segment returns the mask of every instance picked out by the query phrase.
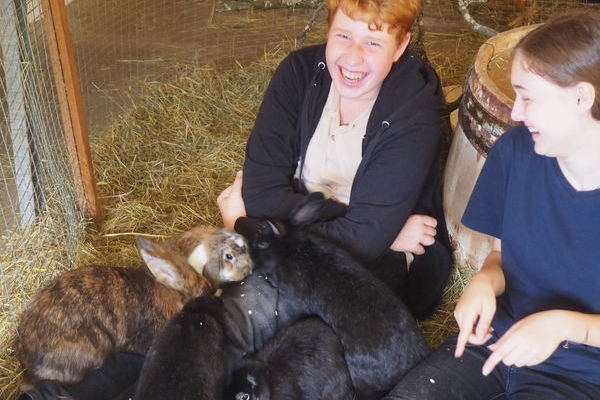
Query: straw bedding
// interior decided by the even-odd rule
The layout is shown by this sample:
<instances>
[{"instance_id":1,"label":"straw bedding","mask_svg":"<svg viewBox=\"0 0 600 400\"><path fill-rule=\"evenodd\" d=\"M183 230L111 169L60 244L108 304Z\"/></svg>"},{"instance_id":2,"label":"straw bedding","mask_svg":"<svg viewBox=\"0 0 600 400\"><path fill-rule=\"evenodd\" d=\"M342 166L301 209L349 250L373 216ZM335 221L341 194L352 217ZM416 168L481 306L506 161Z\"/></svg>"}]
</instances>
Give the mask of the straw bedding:
<instances>
[{"instance_id":1,"label":"straw bedding","mask_svg":"<svg viewBox=\"0 0 600 400\"><path fill-rule=\"evenodd\" d=\"M106 133L92 143L92 151L99 192L104 212L104 220L98 225L88 224L86 240L78 244L77 259L64 261L47 267L51 272L37 270L26 262L13 261L32 259L28 254L43 252L60 252L60 239L53 238L46 248L23 249L24 254L4 255L13 259L1 261L15 270L11 284L27 287L20 298L2 302L3 323L0 357L0 393L7 399L15 398L22 372L12 355L11 343L14 333L14 320L35 290L54 276L76 265L89 264L128 266L139 265L140 259L132 236L139 234L154 237L164 237L183 231L196 224L220 225L220 220L215 200L219 192L230 183L243 161L245 143L264 92L275 67L288 50L283 44L281 48L265 53L261 59L247 67L239 66L226 72L207 65L178 64L173 67L167 82L147 80L143 85L143 99L128 112L118 117ZM451 310L471 272L458 267L446 290L443 304L435 316L421 325L429 342L435 346L456 329ZM469 55L445 55L432 48L429 57L442 76L445 84L460 83L473 58ZM472 40L469 47L456 44L455 51L473 54L477 39L467 34L460 34L459 40ZM46 220L27 235L40 235L53 229L54 220L49 215ZM440 37L428 36L425 42L440 43ZM462 60L463 65L451 65L451 59ZM10 297L13 290L3 290ZM12 304L8 311L5 304ZM451 41L458 37L447 37Z\"/></svg>"}]
</instances>

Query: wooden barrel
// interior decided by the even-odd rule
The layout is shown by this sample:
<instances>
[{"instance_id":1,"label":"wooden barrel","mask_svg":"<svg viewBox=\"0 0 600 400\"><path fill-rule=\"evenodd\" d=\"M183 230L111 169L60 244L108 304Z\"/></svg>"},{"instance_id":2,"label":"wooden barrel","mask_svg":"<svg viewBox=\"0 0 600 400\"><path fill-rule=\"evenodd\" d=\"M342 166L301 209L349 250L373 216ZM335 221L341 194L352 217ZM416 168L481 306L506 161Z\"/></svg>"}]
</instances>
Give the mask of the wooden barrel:
<instances>
[{"instance_id":1,"label":"wooden barrel","mask_svg":"<svg viewBox=\"0 0 600 400\"><path fill-rule=\"evenodd\" d=\"M501 134L515 124L510 118L510 114L514 99L514 93L510 85L510 61L512 50L519 40L536 26L527 26L503 32L487 40L479 49L474 64L467 77L458 115L458 125L454 133L445 169L443 190L446 220L453 246L455 260L458 266L469 266L478 270L491 249L492 239L469 229L460 223L461 219L474 186L490 148Z\"/></svg>"}]
</instances>

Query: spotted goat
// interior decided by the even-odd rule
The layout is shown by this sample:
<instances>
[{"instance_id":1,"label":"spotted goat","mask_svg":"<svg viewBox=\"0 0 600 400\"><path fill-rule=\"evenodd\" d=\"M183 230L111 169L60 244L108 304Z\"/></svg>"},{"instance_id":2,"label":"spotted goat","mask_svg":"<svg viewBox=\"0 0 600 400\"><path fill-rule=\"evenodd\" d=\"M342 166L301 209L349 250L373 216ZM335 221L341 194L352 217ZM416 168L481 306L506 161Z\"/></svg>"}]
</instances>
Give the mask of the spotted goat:
<instances>
[{"instance_id":1,"label":"spotted goat","mask_svg":"<svg viewBox=\"0 0 600 400\"><path fill-rule=\"evenodd\" d=\"M87 371L101 366L109 356L121 350L141 354L146 353L155 335L169 318L182 309L185 302L197 296L210 295L224 282L241 280L252 272L253 266L245 239L231 230L196 227L160 243L140 236L136 238L144 264L141 268L86 266L64 273L38 292L22 315L18 327L16 355L26 369L24 389L28 389L40 380L51 380L67 384L79 383Z\"/></svg>"}]
</instances>

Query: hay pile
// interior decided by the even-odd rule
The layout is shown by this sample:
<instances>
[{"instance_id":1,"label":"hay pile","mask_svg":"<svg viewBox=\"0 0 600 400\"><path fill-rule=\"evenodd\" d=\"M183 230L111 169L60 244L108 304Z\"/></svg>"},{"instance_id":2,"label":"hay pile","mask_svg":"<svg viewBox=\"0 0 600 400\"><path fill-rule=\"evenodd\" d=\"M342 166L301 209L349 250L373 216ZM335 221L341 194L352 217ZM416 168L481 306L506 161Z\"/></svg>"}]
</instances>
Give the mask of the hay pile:
<instances>
[{"instance_id":1,"label":"hay pile","mask_svg":"<svg viewBox=\"0 0 600 400\"><path fill-rule=\"evenodd\" d=\"M96 143L92 143L99 193L105 212L104 220L91 237L82 260L86 262L95 261L104 264L117 264L127 260L137 263L139 259L131 235L138 234L161 236L183 231L196 224L217 225L221 223L215 200L219 192L232 182L235 172L240 169L243 161L245 142L250 131L264 91L274 70L284 53L278 50L266 54L258 63L228 71L218 71L212 67L180 64L174 68L175 78L168 83L146 82L143 101L131 111L117 120L106 134Z\"/></svg>"},{"instance_id":2,"label":"hay pile","mask_svg":"<svg viewBox=\"0 0 600 400\"><path fill-rule=\"evenodd\" d=\"M77 246L77 238L82 237L85 227L85 221L81 220L78 224L66 219L60 207L53 206L51 198L48 211L36 218L36 224L23 231L4 232L0 240L1 245L0 258L0 279L2 299L0 305L0 395L7 400L16 398L23 371L14 357L14 340L16 319L37 289L45 284L53 277L74 267L75 261L72 256Z\"/></svg>"},{"instance_id":3,"label":"hay pile","mask_svg":"<svg viewBox=\"0 0 600 400\"><path fill-rule=\"evenodd\" d=\"M196 224L217 225L221 223L215 200L219 192L231 183L236 171L240 169L243 161L245 143L265 90L276 66L289 49L283 48L266 53L262 59L246 67L240 66L229 71L217 70L210 66L180 64L173 67L172 76L167 82L147 81L143 84L143 99L128 112L118 118L106 133L91 144L99 194L104 211L104 219L99 225L89 226L87 240L79 245L77 265L88 264L134 266L140 264L140 258L132 236L139 234L154 237L164 237L186 230ZM452 309L467 277L458 269L446 291L444 304L434 317L421 325L430 343L437 346L455 328ZM0 379L0 394L8 399L15 398L22 371L11 356L8 344L3 343L8 350L1 364ZM28 265L12 279L29 288L29 294L47 281L48 276ZM52 276L70 268L73 264L54 265ZM29 271L26 279L19 278L25 270ZM54 242L49 251L58 251ZM13 329L9 322L5 329ZM41 230L53 228L39 226ZM21 304L28 300L26 295ZM39 252L39 248L29 250Z\"/></svg>"},{"instance_id":4,"label":"hay pile","mask_svg":"<svg viewBox=\"0 0 600 400\"><path fill-rule=\"evenodd\" d=\"M138 264L139 258L132 238L132 234L167 235L185 230L197 223L216 225L221 224L215 200L219 192L230 184L236 171L240 169L243 161L244 147L265 89L276 66L287 51L278 50L267 54L257 63L229 71L217 71L211 67L177 66L179 72L172 83L147 82L145 101L114 124L106 136L92 146L99 184L98 188L106 211L104 220L85 247L82 261L106 264ZM444 303L434 317L421 324L430 344L438 344L456 329L452 312L455 303L472 271L457 269L445 292ZM453 67L457 74L467 72L465 67ZM465 57L457 57L456 62L465 63Z\"/></svg>"},{"instance_id":5,"label":"hay pile","mask_svg":"<svg viewBox=\"0 0 600 400\"><path fill-rule=\"evenodd\" d=\"M464 31L448 33L434 32L426 32L424 36L424 43L429 61L439 75L443 86L458 85L464 85L465 78L469 70L473 65L477 51L487 38L472 31L464 30Z\"/></svg>"}]
</instances>

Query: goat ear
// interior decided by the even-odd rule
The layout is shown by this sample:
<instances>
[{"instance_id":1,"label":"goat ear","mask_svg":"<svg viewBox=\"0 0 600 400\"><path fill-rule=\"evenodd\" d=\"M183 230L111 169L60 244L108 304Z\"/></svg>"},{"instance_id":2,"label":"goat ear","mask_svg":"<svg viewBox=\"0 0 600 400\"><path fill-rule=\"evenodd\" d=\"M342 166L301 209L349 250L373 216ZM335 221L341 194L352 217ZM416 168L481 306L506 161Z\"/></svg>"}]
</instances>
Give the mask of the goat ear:
<instances>
[{"instance_id":1,"label":"goat ear","mask_svg":"<svg viewBox=\"0 0 600 400\"><path fill-rule=\"evenodd\" d=\"M152 251L156 251L155 250L158 246L155 242L149 239L147 239L142 236L136 235L135 238L137 244L140 250Z\"/></svg>"},{"instance_id":2,"label":"goat ear","mask_svg":"<svg viewBox=\"0 0 600 400\"><path fill-rule=\"evenodd\" d=\"M176 266L174 266L172 262L159 254L165 253L161 246L154 242L139 236L135 238L140 248L140 253L146 265L156 280L166 286L176 290L181 291L184 289L184 280Z\"/></svg>"},{"instance_id":3,"label":"goat ear","mask_svg":"<svg viewBox=\"0 0 600 400\"><path fill-rule=\"evenodd\" d=\"M290 213L289 221L291 225L300 227L317 222L325 221L342 216L346 213L347 207L346 205L332 199L326 199L322 193L318 192L314 192L303 198Z\"/></svg>"},{"instance_id":4,"label":"goat ear","mask_svg":"<svg viewBox=\"0 0 600 400\"><path fill-rule=\"evenodd\" d=\"M279 236L282 234L280 226L276 226L271 222L265 219L250 217L239 217L235 223L235 231L244 236L249 243L254 243L258 240L263 238L275 236Z\"/></svg>"}]
</instances>

